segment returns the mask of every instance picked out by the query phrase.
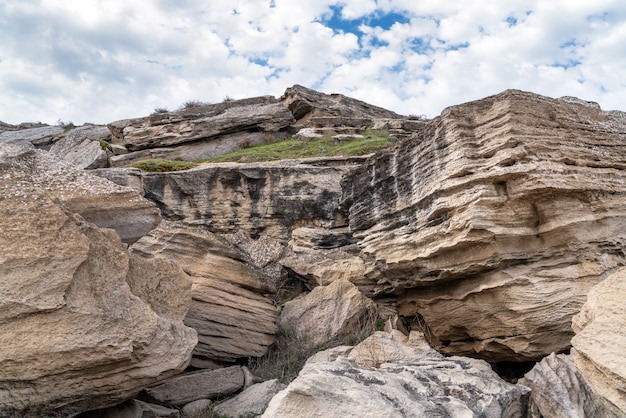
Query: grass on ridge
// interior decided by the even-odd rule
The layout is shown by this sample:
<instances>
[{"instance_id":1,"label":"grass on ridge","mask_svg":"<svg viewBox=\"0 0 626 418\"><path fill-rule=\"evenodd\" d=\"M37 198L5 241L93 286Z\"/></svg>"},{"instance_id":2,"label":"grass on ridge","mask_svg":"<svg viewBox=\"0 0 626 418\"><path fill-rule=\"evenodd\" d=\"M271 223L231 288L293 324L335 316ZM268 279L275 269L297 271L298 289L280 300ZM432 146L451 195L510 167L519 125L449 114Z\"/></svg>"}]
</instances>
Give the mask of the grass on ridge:
<instances>
[{"instance_id":1,"label":"grass on ridge","mask_svg":"<svg viewBox=\"0 0 626 418\"><path fill-rule=\"evenodd\" d=\"M129 166L141 169L142 171L151 172L164 172L179 171L189 169L198 166L198 163L186 161L171 160L159 159L148 159L146 160L141 160L130 164Z\"/></svg>"},{"instance_id":2,"label":"grass on ridge","mask_svg":"<svg viewBox=\"0 0 626 418\"><path fill-rule=\"evenodd\" d=\"M320 157L365 155L375 151L389 147L393 142L388 133L369 131L362 134L364 138L356 138L343 141L339 141L328 138L311 139L307 140L291 139L270 143L255 145L233 151L229 153L208 159L200 162L257 162L290 159Z\"/></svg>"}]
</instances>

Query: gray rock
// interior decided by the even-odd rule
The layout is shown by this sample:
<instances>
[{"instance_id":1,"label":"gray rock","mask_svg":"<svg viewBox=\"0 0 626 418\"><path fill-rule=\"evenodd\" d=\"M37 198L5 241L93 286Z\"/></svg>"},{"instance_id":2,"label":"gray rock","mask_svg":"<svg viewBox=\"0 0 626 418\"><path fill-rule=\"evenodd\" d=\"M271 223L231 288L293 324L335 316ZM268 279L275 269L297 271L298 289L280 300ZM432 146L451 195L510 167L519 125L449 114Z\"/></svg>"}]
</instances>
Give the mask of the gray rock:
<instances>
[{"instance_id":1,"label":"gray rock","mask_svg":"<svg viewBox=\"0 0 626 418\"><path fill-rule=\"evenodd\" d=\"M168 408L158 405L147 403L136 399L132 399L121 404L109 408L87 412L80 415L80 418L181 418L180 410Z\"/></svg>"},{"instance_id":2,"label":"gray rock","mask_svg":"<svg viewBox=\"0 0 626 418\"><path fill-rule=\"evenodd\" d=\"M183 417L188 418L193 418L201 414L209 408L212 404L211 400L207 399L199 399L189 403L185 405L182 409Z\"/></svg>"},{"instance_id":3,"label":"gray rock","mask_svg":"<svg viewBox=\"0 0 626 418\"><path fill-rule=\"evenodd\" d=\"M428 348L422 336L421 342L411 341L399 333L395 334L375 333L374 341L366 340L357 348L368 352L367 358L375 360L376 367L362 365L358 356L351 357L339 356L333 361L322 361L308 362L295 380L273 398L262 417L271 418L340 416L345 417L387 417L391 418L452 416L457 417L473 416L518 418L525 416L530 389L523 386L510 384L500 379L485 361L459 357L444 357Z\"/></svg>"},{"instance_id":4,"label":"gray rock","mask_svg":"<svg viewBox=\"0 0 626 418\"><path fill-rule=\"evenodd\" d=\"M16 130L11 130L0 132L0 143L12 143L24 141L30 142L30 143L39 147L47 146L54 142L59 137L67 131L59 126L41 126L43 127L38 127Z\"/></svg>"},{"instance_id":5,"label":"gray rock","mask_svg":"<svg viewBox=\"0 0 626 418\"><path fill-rule=\"evenodd\" d=\"M66 161L81 169L90 169L103 168L108 166L108 155L105 149L102 148L100 141L88 138L82 130L75 129L53 144L50 149L49 152L61 160ZM110 134L107 129L103 128Z\"/></svg>"},{"instance_id":6,"label":"gray rock","mask_svg":"<svg viewBox=\"0 0 626 418\"><path fill-rule=\"evenodd\" d=\"M519 383L531 389L530 408L532 418L555 418L570 417L574 418L597 417L624 417L624 412L619 410L613 405L601 396L593 391L580 371L575 365L571 355L557 354L553 353L545 358L521 379Z\"/></svg>"},{"instance_id":7,"label":"gray rock","mask_svg":"<svg viewBox=\"0 0 626 418\"><path fill-rule=\"evenodd\" d=\"M244 374L240 366L234 366L225 368L205 371L197 371L184 374L171 378L158 385L147 388L143 391L143 395L148 399L164 405L182 406L191 402L202 399L213 399L230 395L241 390L244 385Z\"/></svg>"},{"instance_id":8,"label":"gray rock","mask_svg":"<svg viewBox=\"0 0 626 418\"><path fill-rule=\"evenodd\" d=\"M287 387L275 379L267 381L250 386L240 393L232 398L220 403L215 406L214 410L217 414L227 416L230 418L249 418L262 415L272 398L280 391Z\"/></svg>"}]
</instances>

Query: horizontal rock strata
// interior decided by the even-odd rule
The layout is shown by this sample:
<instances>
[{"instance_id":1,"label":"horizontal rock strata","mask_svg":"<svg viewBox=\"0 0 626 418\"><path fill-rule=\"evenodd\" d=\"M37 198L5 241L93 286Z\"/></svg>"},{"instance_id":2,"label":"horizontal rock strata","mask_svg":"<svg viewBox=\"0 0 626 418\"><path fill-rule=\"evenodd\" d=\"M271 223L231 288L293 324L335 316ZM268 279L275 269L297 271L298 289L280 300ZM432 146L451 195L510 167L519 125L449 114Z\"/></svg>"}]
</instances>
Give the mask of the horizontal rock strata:
<instances>
[{"instance_id":1,"label":"horizontal rock strata","mask_svg":"<svg viewBox=\"0 0 626 418\"><path fill-rule=\"evenodd\" d=\"M173 112L156 113L148 117L114 122L108 125L113 135L113 141L117 143L124 143L129 150L134 151L150 148L161 147L168 147L200 140L207 141L225 134L248 131L255 132L276 132L291 125L294 120L289 110L274 98L270 96L264 96L255 98L231 101L218 104L192 106Z\"/></svg>"},{"instance_id":2,"label":"horizontal rock strata","mask_svg":"<svg viewBox=\"0 0 626 418\"><path fill-rule=\"evenodd\" d=\"M625 261L626 216L623 206L625 195L626 116L620 112L605 112L592 104L568 99L558 100L512 90L478 101L451 107L393 150L376 157L345 180L345 206L350 208L350 227L371 267L367 276L376 281L378 294L397 294L400 313L422 327L442 352L502 360L532 360L566 349L572 336L571 317L579 311L590 288Z\"/></svg>"},{"instance_id":3,"label":"horizontal rock strata","mask_svg":"<svg viewBox=\"0 0 626 418\"><path fill-rule=\"evenodd\" d=\"M143 185L146 197L156 202L165 218L193 226L200 226L212 232L227 233L242 231L256 239L262 234L279 239L286 244L290 237L292 229L298 226L322 226L326 227L345 226L347 220L344 212L338 206L342 194L340 185L342 176L360 162L362 158L333 158L314 160L286 160L275 162L242 164L232 163L212 164L181 172L143 174Z\"/></svg>"},{"instance_id":4,"label":"horizontal rock strata","mask_svg":"<svg viewBox=\"0 0 626 418\"><path fill-rule=\"evenodd\" d=\"M146 256L161 256L176 262L192 278L192 301L184 322L198 331L198 344L194 352L195 356L220 361L231 362L241 358L262 356L275 340L277 312L271 300L263 295L276 292L272 282L264 280L263 275L256 269L247 265L242 254L231 248L210 232L171 225L165 222L147 236L133 245L133 251Z\"/></svg>"}]
</instances>

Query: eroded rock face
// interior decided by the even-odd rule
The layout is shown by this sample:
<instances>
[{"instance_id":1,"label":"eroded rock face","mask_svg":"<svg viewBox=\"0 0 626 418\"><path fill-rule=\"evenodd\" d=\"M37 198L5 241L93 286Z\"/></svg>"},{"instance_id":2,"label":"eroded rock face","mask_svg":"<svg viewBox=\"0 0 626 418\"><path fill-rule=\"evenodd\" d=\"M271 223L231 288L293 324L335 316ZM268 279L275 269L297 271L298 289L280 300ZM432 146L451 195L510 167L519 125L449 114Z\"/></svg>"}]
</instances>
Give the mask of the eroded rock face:
<instances>
[{"instance_id":1,"label":"eroded rock face","mask_svg":"<svg viewBox=\"0 0 626 418\"><path fill-rule=\"evenodd\" d=\"M70 163L80 169L92 169L108 167L108 155L106 150L102 148L100 141L106 141L110 139L111 135L110 131L105 126L86 126L74 129L52 144L49 151L59 159Z\"/></svg>"},{"instance_id":2,"label":"eroded rock face","mask_svg":"<svg viewBox=\"0 0 626 418\"><path fill-rule=\"evenodd\" d=\"M623 332L626 321L626 307L624 303L626 296L626 269L622 268L592 289L580 313L574 317L573 326L576 334L571 343L575 349L574 356L575 363L594 390L618 408L622 414L626 416L626 361L624 354L626 350L626 337Z\"/></svg>"},{"instance_id":3,"label":"eroded rock face","mask_svg":"<svg viewBox=\"0 0 626 418\"><path fill-rule=\"evenodd\" d=\"M186 171L167 173L143 173L143 184L146 197L156 202L166 219L175 220L191 226L200 226L212 232L223 233L244 232L255 238L264 235L279 239L285 243L289 240L293 228L297 226L316 226L333 227L346 225L345 212L339 208L342 176L362 160L358 158L334 158L304 161L296 160L285 160L276 162L241 164L232 163L212 164Z\"/></svg>"},{"instance_id":4,"label":"eroded rock face","mask_svg":"<svg viewBox=\"0 0 626 418\"><path fill-rule=\"evenodd\" d=\"M198 331L198 344L193 355L208 359L229 362L242 358L262 356L275 339L277 312L271 300L263 295L276 292L272 282L264 279L260 271L246 264L243 255L227 245L215 235L206 231L164 223L133 245L133 251L148 257L160 256L176 262L192 278L192 301L184 322Z\"/></svg>"},{"instance_id":5,"label":"eroded rock face","mask_svg":"<svg viewBox=\"0 0 626 418\"><path fill-rule=\"evenodd\" d=\"M531 399L529 416L533 418L589 417L622 417L625 413L619 411L616 407L596 393L589 385L584 377L575 365L571 355L559 354L551 354L539 363L520 380L520 384L531 388Z\"/></svg>"},{"instance_id":6,"label":"eroded rock face","mask_svg":"<svg viewBox=\"0 0 626 418\"><path fill-rule=\"evenodd\" d=\"M113 135L114 142L125 143L127 148L132 151L160 147L168 147L196 141L208 141L233 132L276 132L287 127L294 121L290 111L273 97L269 96L230 101L218 104L195 106L173 112L157 113L148 117L114 122L108 125Z\"/></svg>"},{"instance_id":7,"label":"eroded rock face","mask_svg":"<svg viewBox=\"0 0 626 418\"><path fill-rule=\"evenodd\" d=\"M623 112L604 112L590 103L568 99L557 100L519 91L507 91L501 94L450 108L391 151L376 157L345 180L345 205L350 209L350 226L362 250L361 255L372 264L367 277L377 282L377 293L397 295L399 314L426 325L432 340L442 352L488 358L492 361L530 361L567 348L572 337L571 317L579 311L589 290L625 261L626 220L623 209L626 187L623 157L626 153L626 119Z\"/></svg>"},{"instance_id":8,"label":"eroded rock face","mask_svg":"<svg viewBox=\"0 0 626 418\"><path fill-rule=\"evenodd\" d=\"M197 340L195 331L185 326L176 314L186 309L190 301L181 297L158 313L131 291L129 284L129 254L115 231L99 228L71 210L59 197L64 192L49 184L44 185L32 179L48 176L36 162L36 153L32 150L0 145L0 272L0 399L0 415L29 417L72 416L83 411L110 406L130 398L144 387L155 383L183 370L188 363ZM179 271L168 278L173 293L189 291L189 279ZM154 265L146 263L144 275L130 277L137 286ZM79 174L74 173L74 183L64 184L68 188L80 183Z\"/></svg>"},{"instance_id":9,"label":"eroded rock face","mask_svg":"<svg viewBox=\"0 0 626 418\"><path fill-rule=\"evenodd\" d=\"M161 219L158 208L151 202L145 199L134 190L119 186L103 178L86 174L70 164L57 160L46 152L9 145L0 145L0 153L1 175L8 180L31 183L47 193L52 199L56 199L71 211L79 214L88 221L102 228L110 228L115 230L125 243L131 243L146 234L160 223ZM9 196L19 201L21 190L16 187Z\"/></svg>"},{"instance_id":10,"label":"eroded rock face","mask_svg":"<svg viewBox=\"0 0 626 418\"><path fill-rule=\"evenodd\" d=\"M363 347L375 361L376 367L362 365L350 355L340 354L332 361L316 355L318 361L309 361L296 379L285 389L275 396L262 416L270 418L305 416L377 417L437 416L467 416L518 417L525 416L529 389L523 386L510 384L503 381L493 372L487 363L479 360L457 357L444 357L432 350L422 348L425 343L416 342L416 336L409 340L401 334L376 333L371 338L376 339L375 343L363 341ZM385 353L402 353L389 356Z\"/></svg>"}]
</instances>

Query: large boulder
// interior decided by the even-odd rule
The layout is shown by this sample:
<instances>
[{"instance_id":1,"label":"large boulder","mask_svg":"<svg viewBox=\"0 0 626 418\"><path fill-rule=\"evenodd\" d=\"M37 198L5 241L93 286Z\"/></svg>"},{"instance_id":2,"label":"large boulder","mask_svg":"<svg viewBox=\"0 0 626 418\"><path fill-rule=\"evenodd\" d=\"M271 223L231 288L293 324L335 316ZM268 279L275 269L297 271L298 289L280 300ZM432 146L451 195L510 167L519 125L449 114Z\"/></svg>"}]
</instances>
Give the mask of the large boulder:
<instances>
[{"instance_id":1,"label":"large boulder","mask_svg":"<svg viewBox=\"0 0 626 418\"><path fill-rule=\"evenodd\" d=\"M143 388L182 371L188 363L197 340L196 331L183 325L180 316L190 302L189 298L177 297L177 306L167 306L159 313L132 291L129 281L135 282L133 287L144 287L140 282L152 272L163 278L164 273L155 271L157 265L143 259L141 277L131 269L127 247L113 230L99 228L71 210L60 197L76 192L71 188L77 184L89 185L91 177L81 172L65 172L67 183L59 190L60 178L45 186L32 178L43 178L59 172L44 174L33 150L0 145L0 294L0 415L29 417L72 416L83 411L110 406L130 398ZM189 296L190 280L180 269L170 269L167 281L170 291Z\"/></svg>"},{"instance_id":2,"label":"large boulder","mask_svg":"<svg viewBox=\"0 0 626 418\"><path fill-rule=\"evenodd\" d=\"M529 416L533 418L591 417L616 418L624 416L624 412L619 410L590 387L585 378L575 365L571 355L553 354L545 358L521 379L519 383L531 389L530 411Z\"/></svg>"},{"instance_id":3,"label":"large boulder","mask_svg":"<svg viewBox=\"0 0 626 418\"><path fill-rule=\"evenodd\" d=\"M259 270L249 266L244 255L210 232L171 224L163 222L159 227L133 245L132 251L147 257L161 256L176 262L192 278L192 301L184 323L197 330L199 342L194 352L195 356L208 359L229 362L242 358L262 356L275 339L277 311L271 300L263 295L274 293L276 290L271 281L265 279Z\"/></svg>"},{"instance_id":4,"label":"large boulder","mask_svg":"<svg viewBox=\"0 0 626 418\"><path fill-rule=\"evenodd\" d=\"M361 293L357 287L344 278L334 282L327 286L320 286L315 288L309 293L289 302L285 303L279 318L279 327L282 333L290 334L311 347L320 347L334 341L341 341L352 337L354 343L365 331L368 335L374 328L377 318L377 309L375 303Z\"/></svg>"},{"instance_id":5,"label":"large boulder","mask_svg":"<svg viewBox=\"0 0 626 418\"><path fill-rule=\"evenodd\" d=\"M529 361L567 349L572 338L571 317L579 311L590 289L626 261L622 244L626 238L626 218L622 207L626 194L626 172L621 168L626 149L626 113L602 111L597 105L572 99L553 99L511 89L498 95L445 109L442 114L388 152L379 155L344 179L344 205L350 208L350 227L362 250L361 255L370 265L366 276L377 283L377 295L397 295L399 313L427 330L433 344L444 353L481 357L493 361Z\"/></svg>"},{"instance_id":6,"label":"large boulder","mask_svg":"<svg viewBox=\"0 0 626 418\"><path fill-rule=\"evenodd\" d=\"M623 331L626 323L626 307L623 303L626 299L626 268L622 268L592 289L580 313L574 317L573 326L576 334L571 343L575 349L574 356L574 362L594 390L620 410L622 415L626 415L626 359L623 355L626 351L626 336Z\"/></svg>"},{"instance_id":7,"label":"large boulder","mask_svg":"<svg viewBox=\"0 0 626 418\"><path fill-rule=\"evenodd\" d=\"M42 147L49 146L60 137L64 135L67 130L60 126L35 126L33 127L26 127L23 129L13 129L0 132L0 143L10 144L26 142L36 146Z\"/></svg>"},{"instance_id":8,"label":"large boulder","mask_svg":"<svg viewBox=\"0 0 626 418\"><path fill-rule=\"evenodd\" d=\"M445 357L432 350L424 348L425 342L420 342L417 334L410 339L400 334L375 333L371 338L376 341L366 340L354 349L368 353L367 359L374 359L375 368L369 362L362 365L359 361L359 356L341 355L328 359L318 356L315 361L310 360L296 379L274 397L262 416L275 418L329 416L356 417L459 416L518 417L525 416L529 392L527 387L507 383L500 379L485 361L458 357Z\"/></svg>"}]
</instances>

